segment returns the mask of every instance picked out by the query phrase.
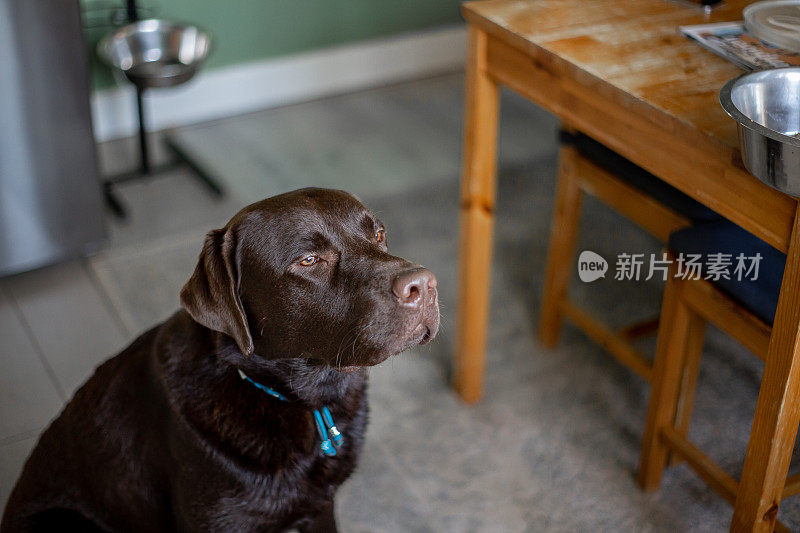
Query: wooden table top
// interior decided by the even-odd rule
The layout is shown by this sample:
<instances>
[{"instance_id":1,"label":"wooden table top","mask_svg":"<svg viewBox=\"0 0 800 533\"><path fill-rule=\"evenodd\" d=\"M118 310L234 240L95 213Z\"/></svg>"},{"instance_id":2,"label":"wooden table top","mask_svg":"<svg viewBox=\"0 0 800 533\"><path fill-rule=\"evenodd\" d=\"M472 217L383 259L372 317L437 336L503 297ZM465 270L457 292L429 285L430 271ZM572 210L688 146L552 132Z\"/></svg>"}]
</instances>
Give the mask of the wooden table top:
<instances>
[{"instance_id":1,"label":"wooden table top","mask_svg":"<svg viewBox=\"0 0 800 533\"><path fill-rule=\"evenodd\" d=\"M701 8L670 0L480 0L463 4L462 13L470 23L518 48L537 54L548 53L575 68L574 76L583 83L646 116L661 126L692 136L700 133L738 150L736 124L723 110L718 101L718 93L724 83L745 71L705 49L679 32L678 27L682 25L741 20L742 8L750 2L741 0L728 0L726 5L706 15Z\"/></svg>"}]
</instances>

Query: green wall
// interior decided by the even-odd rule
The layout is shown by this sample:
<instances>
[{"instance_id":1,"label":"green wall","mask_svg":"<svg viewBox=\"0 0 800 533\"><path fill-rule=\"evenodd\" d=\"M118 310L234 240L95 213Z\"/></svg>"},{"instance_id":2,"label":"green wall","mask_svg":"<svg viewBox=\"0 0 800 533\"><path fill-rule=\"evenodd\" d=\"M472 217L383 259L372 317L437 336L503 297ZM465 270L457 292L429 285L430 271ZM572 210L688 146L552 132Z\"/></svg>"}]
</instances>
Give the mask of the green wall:
<instances>
[{"instance_id":1,"label":"green wall","mask_svg":"<svg viewBox=\"0 0 800 533\"><path fill-rule=\"evenodd\" d=\"M172 0L139 0L139 6L151 16L173 19L197 24L211 30L215 39L215 48L207 68L212 68L322 48L334 45L370 39L457 22L461 19L458 12L459 0ZM109 21L108 0L82 0L88 42L93 51L96 42L113 27ZM112 77L92 52L93 85L98 89L114 84ZM125 0L115 0L120 6Z\"/></svg>"}]
</instances>

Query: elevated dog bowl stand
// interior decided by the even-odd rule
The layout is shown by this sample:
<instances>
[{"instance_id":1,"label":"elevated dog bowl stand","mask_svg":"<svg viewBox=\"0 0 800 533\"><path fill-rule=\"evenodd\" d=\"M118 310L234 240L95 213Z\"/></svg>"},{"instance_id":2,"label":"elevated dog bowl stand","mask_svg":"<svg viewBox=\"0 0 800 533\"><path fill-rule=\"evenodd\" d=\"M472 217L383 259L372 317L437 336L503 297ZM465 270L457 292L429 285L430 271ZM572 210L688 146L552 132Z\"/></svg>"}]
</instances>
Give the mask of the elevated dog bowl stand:
<instances>
[{"instance_id":1,"label":"elevated dog bowl stand","mask_svg":"<svg viewBox=\"0 0 800 533\"><path fill-rule=\"evenodd\" d=\"M216 179L209 174L200 164L175 141L170 133L165 133L164 142L174 157L173 161L164 165L153 166L150 159L150 153L147 140L147 131L143 97L146 91L151 88L162 86L166 76L153 78L141 77L135 77L126 72L126 77L135 86L138 127L139 169L106 178L103 182L103 191L106 203L115 215L122 219L127 218L127 210L114 191L114 186L119 183L151 177L179 167L188 167L196 178L217 196L223 196L223 190ZM129 23L134 23L139 20L137 4L135 0L127 0L126 10ZM174 86L189 80L173 81L167 85Z\"/></svg>"}]
</instances>

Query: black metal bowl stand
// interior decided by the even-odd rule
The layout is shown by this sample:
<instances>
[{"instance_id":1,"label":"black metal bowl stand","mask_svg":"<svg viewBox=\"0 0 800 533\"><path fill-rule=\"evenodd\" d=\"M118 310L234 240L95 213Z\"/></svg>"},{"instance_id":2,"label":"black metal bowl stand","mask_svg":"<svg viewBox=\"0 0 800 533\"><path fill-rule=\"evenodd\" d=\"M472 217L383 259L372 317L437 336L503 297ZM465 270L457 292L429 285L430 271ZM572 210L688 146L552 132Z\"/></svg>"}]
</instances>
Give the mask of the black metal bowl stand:
<instances>
[{"instance_id":1,"label":"black metal bowl stand","mask_svg":"<svg viewBox=\"0 0 800 533\"><path fill-rule=\"evenodd\" d=\"M147 133L143 97L147 87L135 82L138 123L139 168L134 170L106 178L103 182L103 190L106 203L115 215L122 219L127 219L127 210L114 191L114 185L121 183L150 177L183 166L188 167L193 173L195 177L217 196L223 196L223 190L217 181L203 167L175 142L170 133L164 134L164 142L174 157L174 161L161 165L155 166L151 164L147 138ZM130 24L139 20L136 0L127 0L127 18Z\"/></svg>"}]
</instances>

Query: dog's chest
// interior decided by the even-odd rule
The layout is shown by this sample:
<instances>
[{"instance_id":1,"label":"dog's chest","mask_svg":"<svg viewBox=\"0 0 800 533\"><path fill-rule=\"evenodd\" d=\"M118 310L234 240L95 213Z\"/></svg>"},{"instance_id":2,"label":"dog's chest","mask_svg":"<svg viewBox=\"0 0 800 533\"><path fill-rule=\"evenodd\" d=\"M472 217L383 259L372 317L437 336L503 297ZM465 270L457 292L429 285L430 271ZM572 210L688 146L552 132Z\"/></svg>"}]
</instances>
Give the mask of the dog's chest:
<instances>
[{"instance_id":1,"label":"dog's chest","mask_svg":"<svg viewBox=\"0 0 800 533\"><path fill-rule=\"evenodd\" d=\"M218 499L212 513L214 522L222 521L241 530L249 529L248 525L269 526L280 529L289 527L300 519L313 515L332 501L337 489L352 473L356 464L356 457L351 447L344 444L337 457L317 457L306 467L288 468L272 476L257 476L247 479L239 477L233 480L225 496Z\"/></svg>"},{"instance_id":2,"label":"dog's chest","mask_svg":"<svg viewBox=\"0 0 800 533\"><path fill-rule=\"evenodd\" d=\"M332 410L337 413L336 422L345 438L333 457L323 456L311 416L305 411L284 413L277 424L269 424L270 428L262 434L262 438L271 440L268 453L258 459L251 457L250 462L217 453L205 456L206 467L201 471L192 467L180 484L194 494L190 504L198 515L199 522L195 525L203 529L218 530L284 529L324 508L332 501L336 489L348 478L355 468L362 446L367 420L367 398L363 396L352 411L343 412L340 406L334 406Z\"/></svg>"}]
</instances>

